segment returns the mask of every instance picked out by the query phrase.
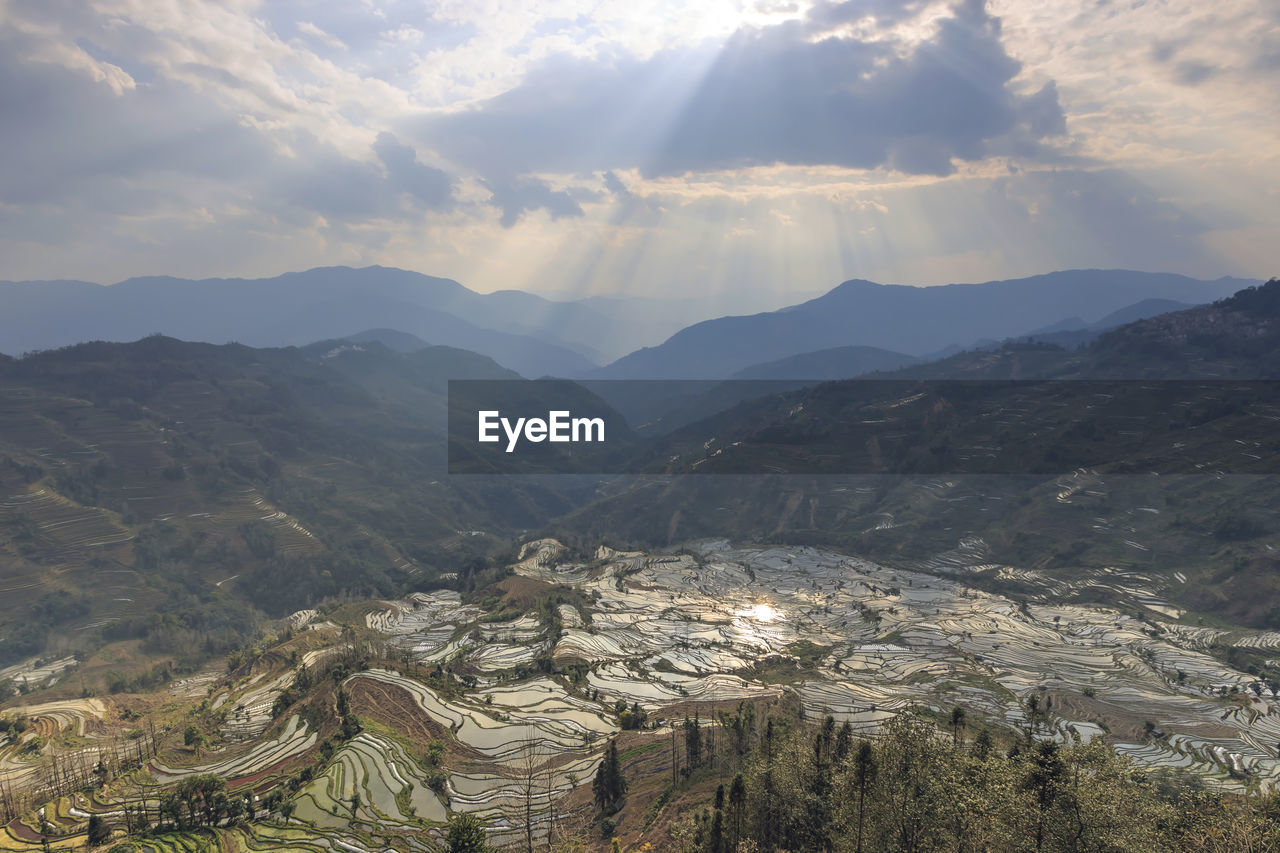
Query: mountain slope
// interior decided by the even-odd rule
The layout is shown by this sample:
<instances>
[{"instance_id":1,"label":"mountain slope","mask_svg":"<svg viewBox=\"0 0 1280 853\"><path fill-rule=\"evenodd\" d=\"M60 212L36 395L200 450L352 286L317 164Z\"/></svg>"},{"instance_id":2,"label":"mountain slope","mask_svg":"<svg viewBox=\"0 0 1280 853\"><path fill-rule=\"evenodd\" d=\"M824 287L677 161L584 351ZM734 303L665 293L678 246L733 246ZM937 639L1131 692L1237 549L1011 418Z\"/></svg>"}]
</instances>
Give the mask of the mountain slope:
<instances>
[{"instance_id":1,"label":"mountain slope","mask_svg":"<svg viewBox=\"0 0 1280 853\"><path fill-rule=\"evenodd\" d=\"M919 356L956 343L965 344L983 338L1002 340L1074 315L1099 316L1156 297L1199 303L1226 296L1253 282L1228 279L1206 282L1175 275L1124 271L1074 270L1017 280L920 288L850 280L815 300L774 312L704 321L681 331L659 346L640 350L590 374L591 378L634 379L691 379L724 378L748 366L826 348L854 345L878 347Z\"/></svg>"},{"instance_id":2,"label":"mountain slope","mask_svg":"<svg viewBox=\"0 0 1280 853\"><path fill-rule=\"evenodd\" d=\"M786 380L790 379L831 380L854 377L865 373L894 370L915 362L916 358L902 353L867 346L847 346L809 352L769 362L752 365L733 374L730 378L736 380Z\"/></svg>"},{"instance_id":3,"label":"mountain slope","mask_svg":"<svg viewBox=\"0 0 1280 853\"><path fill-rule=\"evenodd\" d=\"M258 612L282 615L328 597L393 594L432 583L471 558L500 546L513 531L532 526L576 505L575 484L492 478L470 481L445 477L445 398L448 378L507 379L515 375L483 356L439 346L402 356L378 344L327 342L300 350L189 343L157 336L127 344L93 343L0 362L0 572L0 659L80 647L102 625L121 619L146 636L152 613L167 612L173 639L154 642L188 662L244 642Z\"/></svg>"},{"instance_id":4,"label":"mountain slope","mask_svg":"<svg viewBox=\"0 0 1280 853\"><path fill-rule=\"evenodd\" d=\"M344 340L359 343L363 343L375 341L397 352L408 353L423 349L429 346L428 342L416 336L393 329L386 328L364 330L358 333L346 336Z\"/></svg>"}]
</instances>

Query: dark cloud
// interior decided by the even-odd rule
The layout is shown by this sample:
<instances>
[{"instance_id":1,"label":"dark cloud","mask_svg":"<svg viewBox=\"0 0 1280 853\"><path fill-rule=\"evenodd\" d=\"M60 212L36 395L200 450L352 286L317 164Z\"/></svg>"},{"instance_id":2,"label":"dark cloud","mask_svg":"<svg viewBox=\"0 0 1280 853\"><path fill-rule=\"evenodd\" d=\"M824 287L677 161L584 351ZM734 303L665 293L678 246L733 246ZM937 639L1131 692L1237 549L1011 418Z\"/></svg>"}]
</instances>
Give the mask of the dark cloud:
<instances>
[{"instance_id":1,"label":"dark cloud","mask_svg":"<svg viewBox=\"0 0 1280 853\"><path fill-rule=\"evenodd\" d=\"M620 199L624 199L628 198L632 195L625 185L612 170L607 170L603 176L603 180L606 190L614 196Z\"/></svg>"},{"instance_id":2,"label":"dark cloud","mask_svg":"<svg viewBox=\"0 0 1280 853\"><path fill-rule=\"evenodd\" d=\"M392 134L384 132L377 137L373 149L387 170L387 180L430 209L447 209L453 205L453 181L444 171L417 162L414 149L399 142Z\"/></svg>"},{"instance_id":3,"label":"dark cloud","mask_svg":"<svg viewBox=\"0 0 1280 853\"><path fill-rule=\"evenodd\" d=\"M413 148L399 142L394 135L380 133L371 149L378 162L349 158L331 146L305 134L299 134L292 146L298 156L279 162L258 201L268 208L283 206L278 215L289 216L289 207L320 214L333 223L349 224L377 219L416 219L428 211L447 211L455 208L454 179L442 170L418 162Z\"/></svg>"},{"instance_id":4,"label":"dark cloud","mask_svg":"<svg viewBox=\"0 0 1280 853\"><path fill-rule=\"evenodd\" d=\"M1182 50L1192 44L1190 37L1181 39L1156 41L1151 48L1151 58L1157 63L1170 66L1174 80L1181 85L1190 86L1198 86L1219 72L1220 68L1205 62L1194 59L1179 60L1178 56Z\"/></svg>"},{"instance_id":5,"label":"dark cloud","mask_svg":"<svg viewBox=\"0 0 1280 853\"><path fill-rule=\"evenodd\" d=\"M901 57L886 43L819 35L842 18L872 16L883 26L905 13L888 2L822 5L806 19L736 34L725 45L664 52L644 61L615 57L551 61L531 72L522 85L469 111L431 119L418 129L450 158L486 174L519 174L538 171L577 172L639 167L649 177L774 164L892 167L907 173L948 174L954 160L978 160L997 152L1036 156L1044 138L1064 131L1066 122L1052 84L1027 97L1008 88L1021 66L1002 47L999 21L988 14L981 0L964 0L940 23L935 37Z\"/></svg>"},{"instance_id":6,"label":"dark cloud","mask_svg":"<svg viewBox=\"0 0 1280 853\"><path fill-rule=\"evenodd\" d=\"M348 222L388 217L396 211L396 193L376 164L352 160L327 147L313 144L304 156L275 175L270 184L270 191L259 201L271 207L283 202L288 205L319 214L330 220Z\"/></svg>"},{"instance_id":7,"label":"dark cloud","mask_svg":"<svg viewBox=\"0 0 1280 853\"><path fill-rule=\"evenodd\" d=\"M492 194L490 203L502 210L500 222L505 227L512 227L525 212L545 209L553 220L568 217L583 216L583 209L569 192L554 189L543 180L532 178L520 178L511 180L485 183Z\"/></svg>"},{"instance_id":8,"label":"dark cloud","mask_svg":"<svg viewBox=\"0 0 1280 853\"><path fill-rule=\"evenodd\" d=\"M877 24L883 27L891 26L912 17L927 5L927 0L850 0L846 2L817 4L808 14L808 22L811 29L828 30L844 24L857 22L867 18L874 19Z\"/></svg>"},{"instance_id":9,"label":"dark cloud","mask_svg":"<svg viewBox=\"0 0 1280 853\"><path fill-rule=\"evenodd\" d=\"M1199 61L1189 60L1178 63L1175 68L1175 78L1179 83L1189 86L1196 86L1205 81L1215 74L1218 69Z\"/></svg>"}]
</instances>

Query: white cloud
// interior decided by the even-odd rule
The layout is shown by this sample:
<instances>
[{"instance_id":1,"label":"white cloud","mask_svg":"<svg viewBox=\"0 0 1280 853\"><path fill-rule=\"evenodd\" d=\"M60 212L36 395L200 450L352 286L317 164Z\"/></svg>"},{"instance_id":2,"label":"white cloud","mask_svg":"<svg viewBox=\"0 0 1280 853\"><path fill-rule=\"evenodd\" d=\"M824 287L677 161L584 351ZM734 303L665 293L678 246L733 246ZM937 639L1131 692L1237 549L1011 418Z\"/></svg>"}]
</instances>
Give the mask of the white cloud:
<instances>
[{"instance_id":1,"label":"white cloud","mask_svg":"<svg viewBox=\"0 0 1280 853\"><path fill-rule=\"evenodd\" d=\"M297 26L300 31L316 39L326 45L333 48L341 50L346 50L347 46L342 40L331 34L325 31L310 21L299 21Z\"/></svg>"}]
</instances>

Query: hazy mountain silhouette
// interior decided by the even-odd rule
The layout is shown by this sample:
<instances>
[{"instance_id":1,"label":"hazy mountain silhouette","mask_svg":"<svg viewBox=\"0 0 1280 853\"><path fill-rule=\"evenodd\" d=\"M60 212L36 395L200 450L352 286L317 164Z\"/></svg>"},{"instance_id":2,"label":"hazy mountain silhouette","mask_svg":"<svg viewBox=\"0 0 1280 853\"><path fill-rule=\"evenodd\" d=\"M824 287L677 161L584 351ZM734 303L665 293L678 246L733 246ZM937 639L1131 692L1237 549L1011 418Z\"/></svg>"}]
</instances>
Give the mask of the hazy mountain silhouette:
<instances>
[{"instance_id":1,"label":"hazy mountain silhouette","mask_svg":"<svg viewBox=\"0 0 1280 853\"><path fill-rule=\"evenodd\" d=\"M735 373L731 378L738 380L751 379L782 380L789 379L828 380L848 378L875 371L894 370L914 363L918 360L913 356L869 346L847 346L814 351L769 362L752 365Z\"/></svg>"},{"instance_id":2,"label":"hazy mountain silhouette","mask_svg":"<svg viewBox=\"0 0 1280 853\"><path fill-rule=\"evenodd\" d=\"M1178 275L1114 270L1071 270L1015 280L927 287L884 285L862 280L848 281L819 298L774 312L704 321L682 330L659 346L639 350L589 374L593 378L725 378L749 366L824 349L854 345L876 347L917 356L984 339L1001 340L1056 323L1065 317L1096 317L1133 307L1150 298L1202 304L1259 282L1227 278L1207 282Z\"/></svg>"},{"instance_id":3,"label":"hazy mountain silhouette","mask_svg":"<svg viewBox=\"0 0 1280 853\"><path fill-rule=\"evenodd\" d=\"M358 343L377 342L396 352L409 353L427 348L430 344L417 336L393 329L383 328L372 329L346 336L343 340Z\"/></svg>"},{"instance_id":4,"label":"hazy mountain silhouette","mask_svg":"<svg viewBox=\"0 0 1280 853\"><path fill-rule=\"evenodd\" d=\"M184 339L220 343L234 341L254 346L303 345L317 340L343 337L363 329L393 329L436 344L462 347L483 353L526 376L579 374L615 354L644 340L644 330L636 328L625 301L557 302L517 290L479 294L454 281L391 268L326 267L264 279L212 279L196 281L170 277L133 278L110 286L74 281L0 282L0 350L12 355L93 340L129 341L157 332Z\"/></svg>"}]
</instances>

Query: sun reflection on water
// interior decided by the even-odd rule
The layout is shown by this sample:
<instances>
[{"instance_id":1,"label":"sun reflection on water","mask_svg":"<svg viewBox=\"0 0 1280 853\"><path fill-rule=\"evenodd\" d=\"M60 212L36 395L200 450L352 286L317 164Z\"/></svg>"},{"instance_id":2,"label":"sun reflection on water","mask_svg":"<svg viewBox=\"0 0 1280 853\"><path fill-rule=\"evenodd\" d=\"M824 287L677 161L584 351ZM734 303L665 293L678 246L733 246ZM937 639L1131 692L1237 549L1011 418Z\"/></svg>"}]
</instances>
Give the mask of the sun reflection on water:
<instances>
[{"instance_id":1,"label":"sun reflection on water","mask_svg":"<svg viewBox=\"0 0 1280 853\"><path fill-rule=\"evenodd\" d=\"M737 612L737 615L758 622L768 623L783 618L781 611L766 603L757 603Z\"/></svg>"}]
</instances>

